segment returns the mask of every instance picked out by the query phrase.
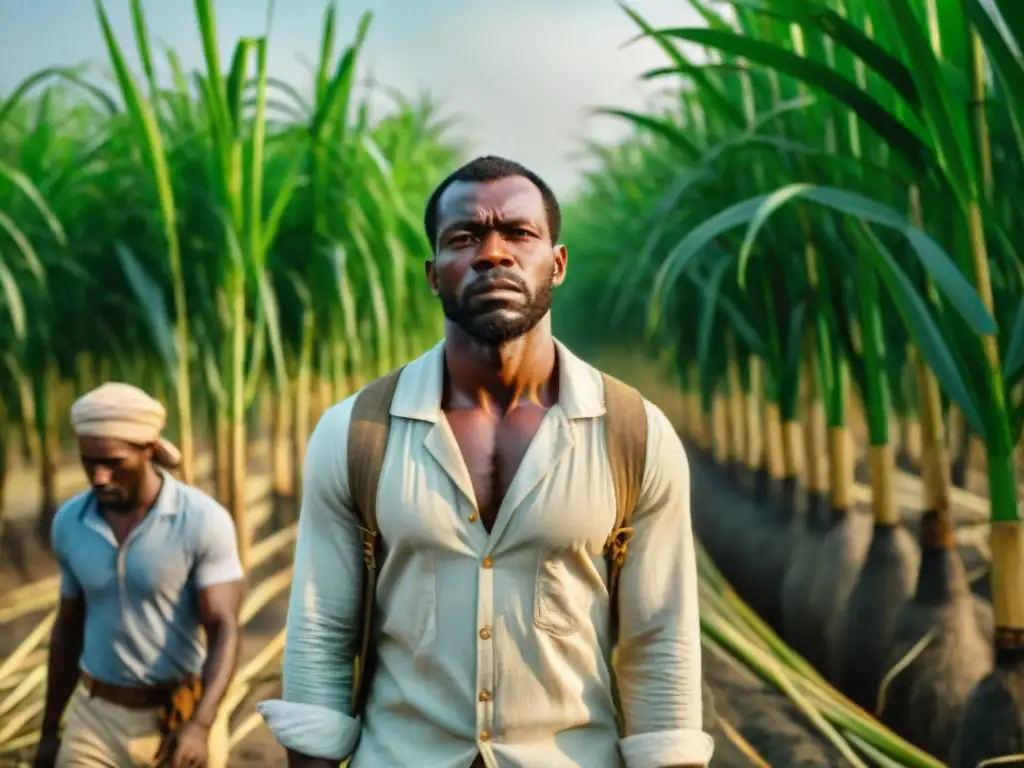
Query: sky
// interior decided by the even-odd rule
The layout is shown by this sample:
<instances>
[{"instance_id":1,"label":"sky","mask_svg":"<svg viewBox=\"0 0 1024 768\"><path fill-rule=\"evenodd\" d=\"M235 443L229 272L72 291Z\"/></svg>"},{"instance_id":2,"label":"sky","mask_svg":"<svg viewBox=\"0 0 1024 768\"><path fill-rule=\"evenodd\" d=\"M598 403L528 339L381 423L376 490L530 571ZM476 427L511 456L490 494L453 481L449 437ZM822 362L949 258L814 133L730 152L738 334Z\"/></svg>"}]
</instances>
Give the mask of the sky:
<instances>
[{"instance_id":1,"label":"sky","mask_svg":"<svg viewBox=\"0 0 1024 768\"><path fill-rule=\"evenodd\" d=\"M412 95L427 91L440 100L445 113L458 116L457 133L469 140L472 154L500 154L522 162L540 175L561 195L570 193L581 164L576 155L583 137L614 141L626 128L615 118L587 114L595 106L641 108L655 87L637 80L643 71L666 64L663 54L647 39L623 46L638 30L615 0L362 0L337 0L337 47L348 43L364 10L374 13L360 72ZM22 78L44 67L92 62L99 77L110 71L92 0L0 0L0 94L8 93ZM277 0L270 37L269 72L303 90L311 84L310 66L317 58L326 0ZM175 49L187 70L204 66L192 0L143 0L152 40ZM239 36L257 36L265 32L267 0L214 0L222 60L225 68ZM701 21L685 0L631 0L630 6L656 27L700 25ZM104 0L115 32L124 47L134 49L129 0Z\"/></svg>"}]
</instances>

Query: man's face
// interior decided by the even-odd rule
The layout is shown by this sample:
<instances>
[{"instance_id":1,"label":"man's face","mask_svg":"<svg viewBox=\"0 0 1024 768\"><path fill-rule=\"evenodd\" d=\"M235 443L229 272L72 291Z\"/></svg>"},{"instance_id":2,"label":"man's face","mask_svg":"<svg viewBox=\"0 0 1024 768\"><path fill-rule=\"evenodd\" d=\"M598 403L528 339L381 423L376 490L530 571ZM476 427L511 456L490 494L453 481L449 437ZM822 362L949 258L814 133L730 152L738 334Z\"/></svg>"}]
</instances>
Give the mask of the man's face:
<instances>
[{"instance_id":1,"label":"man's face","mask_svg":"<svg viewBox=\"0 0 1024 768\"><path fill-rule=\"evenodd\" d=\"M139 502L141 486L152 455L152 448L148 446L137 446L120 440L92 437L80 437L78 443L82 464L93 490L104 510L117 513L133 511Z\"/></svg>"},{"instance_id":2,"label":"man's face","mask_svg":"<svg viewBox=\"0 0 1024 768\"><path fill-rule=\"evenodd\" d=\"M552 244L543 198L539 189L525 177L515 176L488 182L455 182L446 189L438 203L438 241L435 245L435 258L425 266L431 290L440 298L445 316L473 339L485 345L496 346L525 334L542 320L550 309L553 289L564 281L567 256L564 246Z\"/></svg>"}]
</instances>

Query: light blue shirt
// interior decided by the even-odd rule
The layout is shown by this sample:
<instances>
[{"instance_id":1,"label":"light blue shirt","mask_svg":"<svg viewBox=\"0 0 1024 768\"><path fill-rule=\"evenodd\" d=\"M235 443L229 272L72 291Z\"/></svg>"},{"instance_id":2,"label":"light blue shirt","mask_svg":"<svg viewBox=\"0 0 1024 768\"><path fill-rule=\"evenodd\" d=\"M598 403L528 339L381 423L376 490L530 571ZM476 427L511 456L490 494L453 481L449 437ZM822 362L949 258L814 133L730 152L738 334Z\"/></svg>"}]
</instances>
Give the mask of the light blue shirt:
<instances>
[{"instance_id":1,"label":"light blue shirt","mask_svg":"<svg viewBox=\"0 0 1024 768\"><path fill-rule=\"evenodd\" d=\"M164 484L154 506L120 548L91 491L83 492L63 504L53 520L51 540L60 566L60 595L83 598L86 606L84 644L80 667L92 678L115 685L138 686L174 681L188 674L200 674L207 652L200 638L199 591L209 586L242 579L244 574L238 553L235 526L228 512L205 493L186 485L164 472Z\"/></svg>"}]
</instances>

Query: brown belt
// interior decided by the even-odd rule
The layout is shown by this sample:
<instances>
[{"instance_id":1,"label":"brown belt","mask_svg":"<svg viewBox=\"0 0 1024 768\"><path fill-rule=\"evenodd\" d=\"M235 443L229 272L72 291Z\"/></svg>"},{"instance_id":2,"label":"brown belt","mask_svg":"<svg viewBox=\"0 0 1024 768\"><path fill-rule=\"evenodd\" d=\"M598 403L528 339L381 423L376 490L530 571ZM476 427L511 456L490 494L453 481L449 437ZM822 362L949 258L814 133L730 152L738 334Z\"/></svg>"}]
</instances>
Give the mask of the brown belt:
<instances>
[{"instance_id":1,"label":"brown belt","mask_svg":"<svg viewBox=\"0 0 1024 768\"><path fill-rule=\"evenodd\" d=\"M169 703L170 695L176 684L172 683L140 687L130 687L114 685L97 680L86 673L81 671L80 678L81 684L90 697L96 697L128 709L153 709L165 706Z\"/></svg>"}]
</instances>

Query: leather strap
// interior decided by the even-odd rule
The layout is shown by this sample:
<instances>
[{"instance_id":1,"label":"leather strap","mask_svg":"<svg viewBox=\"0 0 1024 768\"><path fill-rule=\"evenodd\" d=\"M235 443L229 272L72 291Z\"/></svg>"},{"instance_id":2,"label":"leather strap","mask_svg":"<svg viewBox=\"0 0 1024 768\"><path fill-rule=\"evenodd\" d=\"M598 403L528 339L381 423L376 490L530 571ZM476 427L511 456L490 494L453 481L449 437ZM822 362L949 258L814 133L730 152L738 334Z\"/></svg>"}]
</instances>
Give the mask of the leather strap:
<instances>
[{"instance_id":1,"label":"leather strap","mask_svg":"<svg viewBox=\"0 0 1024 768\"><path fill-rule=\"evenodd\" d=\"M367 385L356 395L347 438L349 487L360 523L365 567L362 589L362 618L359 648L355 662L351 706L351 715L357 715L362 711L368 691L373 665L371 642L378 563L381 546L378 535L376 501L378 485L390 430L390 407L403 368L399 368Z\"/></svg>"},{"instance_id":2,"label":"leather strap","mask_svg":"<svg viewBox=\"0 0 1024 768\"><path fill-rule=\"evenodd\" d=\"M605 434L609 467L613 480L616 504L616 521L606 543L605 554L608 565L609 621L613 646L617 648L619 628L619 576L626 559L628 543L633 534L631 518L640 495L647 457L647 415L642 395L635 389L607 374L602 374L606 407ZM616 714L616 722L621 736L627 735L617 683L617 676L613 672L611 692ZM614 667L614 651L611 662Z\"/></svg>"},{"instance_id":3,"label":"leather strap","mask_svg":"<svg viewBox=\"0 0 1024 768\"><path fill-rule=\"evenodd\" d=\"M84 672L80 672L80 679L81 685L90 697L98 698L128 709L139 710L156 709L167 705L172 691L177 686L177 682L148 686L132 687L113 685L96 679Z\"/></svg>"},{"instance_id":4,"label":"leather strap","mask_svg":"<svg viewBox=\"0 0 1024 768\"><path fill-rule=\"evenodd\" d=\"M607 374L602 374L606 407L605 430L608 460L613 481L616 501L616 520L607 542L605 552L609 567L609 584L612 636L616 639L618 630L618 580L621 569L625 562L628 543L633 533L631 518L639 497L646 465L647 441L647 418L643 398L637 390Z\"/></svg>"}]
</instances>

